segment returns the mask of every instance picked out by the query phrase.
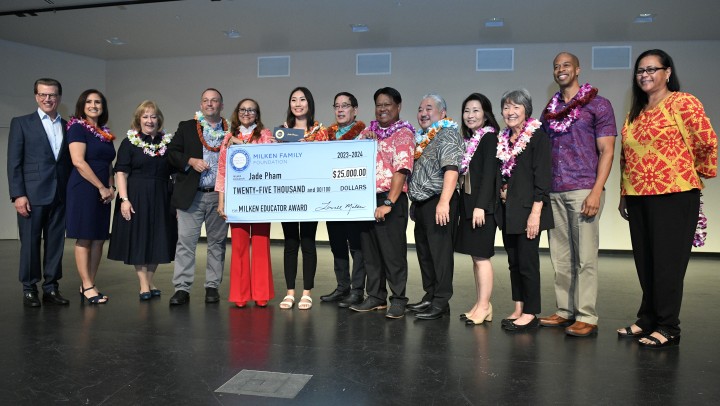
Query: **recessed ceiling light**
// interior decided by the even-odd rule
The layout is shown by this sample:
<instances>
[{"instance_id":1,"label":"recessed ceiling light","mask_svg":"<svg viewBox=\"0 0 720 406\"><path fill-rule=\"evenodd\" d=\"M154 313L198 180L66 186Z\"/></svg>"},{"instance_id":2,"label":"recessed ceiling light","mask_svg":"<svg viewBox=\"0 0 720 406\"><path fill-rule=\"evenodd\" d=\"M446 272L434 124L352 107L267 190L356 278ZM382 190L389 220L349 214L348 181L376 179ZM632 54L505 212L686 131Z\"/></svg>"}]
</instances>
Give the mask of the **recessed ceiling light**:
<instances>
[{"instance_id":1,"label":"recessed ceiling light","mask_svg":"<svg viewBox=\"0 0 720 406\"><path fill-rule=\"evenodd\" d=\"M241 37L241 35L237 30L233 29L232 29L228 31L224 31L224 35L228 38L232 39L236 39Z\"/></svg>"},{"instance_id":2,"label":"recessed ceiling light","mask_svg":"<svg viewBox=\"0 0 720 406\"><path fill-rule=\"evenodd\" d=\"M368 32L369 30L368 26L365 24L351 24L350 27L351 25L352 32L358 33L361 32Z\"/></svg>"},{"instance_id":3,"label":"recessed ceiling light","mask_svg":"<svg viewBox=\"0 0 720 406\"><path fill-rule=\"evenodd\" d=\"M655 15L651 13L642 13L635 17L634 19L634 23L650 23L654 22L654 19Z\"/></svg>"},{"instance_id":4,"label":"recessed ceiling light","mask_svg":"<svg viewBox=\"0 0 720 406\"><path fill-rule=\"evenodd\" d=\"M504 19L500 18L493 17L485 21L484 25L488 28L494 28L503 27L504 25Z\"/></svg>"},{"instance_id":5,"label":"recessed ceiling light","mask_svg":"<svg viewBox=\"0 0 720 406\"><path fill-rule=\"evenodd\" d=\"M110 44L118 46L127 44L126 43L118 37L112 37L105 40Z\"/></svg>"}]
</instances>

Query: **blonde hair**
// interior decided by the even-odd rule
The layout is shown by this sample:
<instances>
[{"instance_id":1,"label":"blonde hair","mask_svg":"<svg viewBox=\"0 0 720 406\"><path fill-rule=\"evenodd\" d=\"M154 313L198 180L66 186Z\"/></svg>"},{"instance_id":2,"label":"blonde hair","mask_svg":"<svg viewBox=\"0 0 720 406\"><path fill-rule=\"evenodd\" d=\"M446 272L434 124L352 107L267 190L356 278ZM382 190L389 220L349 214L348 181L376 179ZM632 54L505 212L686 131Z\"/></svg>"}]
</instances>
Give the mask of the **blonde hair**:
<instances>
[{"instance_id":1,"label":"blonde hair","mask_svg":"<svg viewBox=\"0 0 720 406\"><path fill-rule=\"evenodd\" d=\"M158 131L162 130L164 121L164 117L161 111L155 102L148 100L146 100L139 104L135 111L131 125L132 129L136 131L141 132L141 128L140 119L147 109L153 110L158 119Z\"/></svg>"}]
</instances>

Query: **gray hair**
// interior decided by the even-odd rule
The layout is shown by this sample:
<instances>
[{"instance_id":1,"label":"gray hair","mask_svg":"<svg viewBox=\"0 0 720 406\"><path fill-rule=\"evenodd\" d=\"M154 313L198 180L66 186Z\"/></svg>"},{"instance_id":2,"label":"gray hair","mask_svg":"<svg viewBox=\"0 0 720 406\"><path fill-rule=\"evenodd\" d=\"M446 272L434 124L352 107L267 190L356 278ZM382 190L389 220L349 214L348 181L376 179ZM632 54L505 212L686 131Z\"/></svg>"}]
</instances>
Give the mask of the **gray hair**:
<instances>
[{"instance_id":1,"label":"gray hair","mask_svg":"<svg viewBox=\"0 0 720 406\"><path fill-rule=\"evenodd\" d=\"M530 94L527 89L522 88L514 90L507 91L502 95L501 100L501 111L506 103L511 103L524 106L526 117L529 118L532 114L532 99Z\"/></svg>"},{"instance_id":2,"label":"gray hair","mask_svg":"<svg viewBox=\"0 0 720 406\"><path fill-rule=\"evenodd\" d=\"M428 98L432 99L435 103L435 104L439 111L447 110L447 105L445 100L439 95L435 93L430 93L423 96L422 100L428 99Z\"/></svg>"}]
</instances>

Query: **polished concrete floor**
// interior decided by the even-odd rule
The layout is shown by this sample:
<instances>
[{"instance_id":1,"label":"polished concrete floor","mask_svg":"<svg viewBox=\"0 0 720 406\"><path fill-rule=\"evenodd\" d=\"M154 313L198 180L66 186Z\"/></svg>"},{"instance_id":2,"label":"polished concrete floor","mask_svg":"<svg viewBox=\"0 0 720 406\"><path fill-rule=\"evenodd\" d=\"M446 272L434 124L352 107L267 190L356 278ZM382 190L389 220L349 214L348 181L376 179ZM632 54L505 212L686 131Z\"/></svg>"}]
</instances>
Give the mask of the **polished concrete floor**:
<instances>
[{"instance_id":1,"label":"polished concrete floor","mask_svg":"<svg viewBox=\"0 0 720 406\"><path fill-rule=\"evenodd\" d=\"M390 321L381 313L361 314L319 302L319 296L335 289L329 248L321 246L313 309L307 311L278 309L277 304L284 295L281 245L272 248L277 296L268 308L236 308L228 302L204 304L204 272L199 272L189 306L171 307L167 304L172 292L170 264L161 267L156 278L163 298L139 303L135 272L120 263L103 259L97 283L112 299L102 306L80 305L71 241L66 244L61 290L72 302L66 307L23 308L17 275L18 241L0 241L0 311L3 329L0 335L0 405L9 405L381 405L480 405L484 404L635 405L716 405L720 403L720 298L720 261L715 257L694 257L688 271L682 315L683 338L680 348L653 351L641 348L631 340L618 339L614 329L631 323L639 300L639 288L630 255L602 255L600 267L600 333L592 338L567 337L560 329L542 328L531 333L511 334L501 329L499 320L512 311L505 254L495 256L494 322L468 328L457 318L472 302L474 291L469 257L457 255L452 315L436 321L418 321L411 317ZM215 392L242 370L310 375L308 382L294 398L288 399ZM542 255L543 314L553 311L552 269L546 254ZM418 300L422 291L415 252L410 250L409 299ZM225 281L220 294L228 295Z\"/></svg>"}]
</instances>

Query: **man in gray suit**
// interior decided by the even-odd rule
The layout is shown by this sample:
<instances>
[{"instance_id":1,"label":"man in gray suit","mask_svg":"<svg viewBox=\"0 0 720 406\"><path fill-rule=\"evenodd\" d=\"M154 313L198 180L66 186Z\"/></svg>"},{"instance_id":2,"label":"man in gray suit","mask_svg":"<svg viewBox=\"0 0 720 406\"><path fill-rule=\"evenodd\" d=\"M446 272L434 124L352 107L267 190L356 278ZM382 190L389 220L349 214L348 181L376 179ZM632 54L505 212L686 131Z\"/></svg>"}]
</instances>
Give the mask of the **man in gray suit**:
<instances>
[{"instance_id":1,"label":"man in gray suit","mask_svg":"<svg viewBox=\"0 0 720 406\"><path fill-rule=\"evenodd\" d=\"M55 79L43 78L36 81L34 85L35 100L38 106L37 111L27 115L13 118L11 122L8 144L7 172L10 196L17 212L18 223L21 246L20 253L19 279L23 286L23 304L28 307L41 307L36 285L44 275L43 290L43 302L49 304L66 305L70 302L60 295L58 282L62 275L62 262L65 232L65 199L67 183L72 166L65 134L66 124L57 111L62 95L62 85ZM40 245L44 238L44 256L41 264Z\"/></svg>"}]
</instances>

